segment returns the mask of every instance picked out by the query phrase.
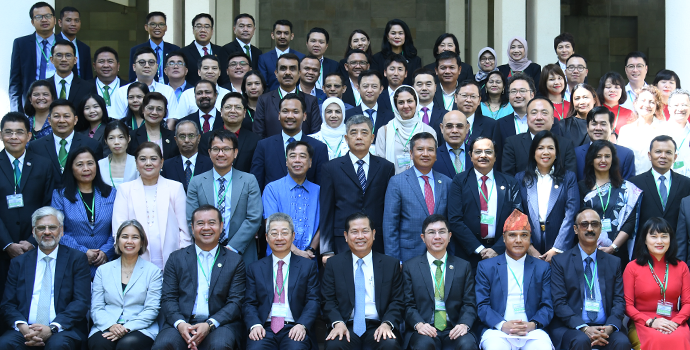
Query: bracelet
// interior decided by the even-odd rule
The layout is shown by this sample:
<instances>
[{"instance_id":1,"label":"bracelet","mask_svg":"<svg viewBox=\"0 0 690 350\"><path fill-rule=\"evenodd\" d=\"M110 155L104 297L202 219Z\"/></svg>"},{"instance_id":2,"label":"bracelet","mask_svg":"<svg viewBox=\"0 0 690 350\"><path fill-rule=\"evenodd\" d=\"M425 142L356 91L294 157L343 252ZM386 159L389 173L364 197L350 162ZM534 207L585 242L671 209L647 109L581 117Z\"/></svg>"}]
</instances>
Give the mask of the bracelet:
<instances>
[{"instance_id":1,"label":"bracelet","mask_svg":"<svg viewBox=\"0 0 690 350\"><path fill-rule=\"evenodd\" d=\"M647 326L647 327L652 328L653 324L653 322L658 318L656 317L655 317L650 320Z\"/></svg>"},{"instance_id":2,"label":"bracelet","mask_svg":"<svg viewBox=\"0 0 690 350\"><path fill-rule=\"evenodd\" d=\"M582 330L586 335L586 332L589 327L590 326L585 326Z\"/></svg>"}]
</instances>

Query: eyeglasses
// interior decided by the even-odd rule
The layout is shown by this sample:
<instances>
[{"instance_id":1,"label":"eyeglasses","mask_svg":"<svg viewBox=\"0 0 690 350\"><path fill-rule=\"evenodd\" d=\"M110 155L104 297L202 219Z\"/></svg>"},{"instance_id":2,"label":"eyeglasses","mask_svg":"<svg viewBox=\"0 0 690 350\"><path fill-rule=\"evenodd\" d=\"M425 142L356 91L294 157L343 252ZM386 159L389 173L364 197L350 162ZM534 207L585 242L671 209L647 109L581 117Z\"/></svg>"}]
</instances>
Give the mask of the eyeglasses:
<instances>
[{"instance_id":1,"label":"eyeglasses","mask_svg":"<svg viewBox=\"0 0 690 350\"><path fill-rule=\"evenodd\" d=\"M468 95L463 93L458 95L459 99L464 100L477 100L481 97L478 95Z\"/></svg>"},{"instance_id":2,"label":"eyeglasses","mask_svg":"<svg viewBox=\"0 0 690 350\"><path fill-rule=\"evenodd\" d=\"M583 230L587 230L589 227L590 225L593 229L597 229L601 227L601 222L599 221L594 221L590 222L584 221L578 224L579 228Z\"/></svg>"},{"instance_id":3,"label":"eyeglasses","mask_svg":"<svg viewBox=\"0 0 690 350\"><path fill-rule=\"evenodd\" d=\"M448 123L446 124L445 125L445 129L447 129L451 130L455 128L459 129L461 130L465 128L465 124L463 123L451 124L453 123Z\"/></svg>"},{"instance_id":4,"label":"eyeglasses","mask_svg":"<svg viewBox=\"0 0 690 350\"><path fill-rule=\"evenodd\" d=\"M526 95L527 93L533 91L530 89L511 89L509 92L510 95L518 95L518 93L522 95Z\"/></svg>"},{"instance_id":5,"label":"eyeglasses","mask_svg":"<svg viewBox=\"0 0 690 350\"><path fill-rule=\"evenodd\" d=\"M437 231L435 230L428 230L423 233L426 235L446 235L448 234L448 230L444 230L442 229Z\"/></svg>"},{"instance_id":6,"label":"eyeglasses","mask_svg":"<svg viewBox=\"0 0 690 350\"><path fill-rule=\"evenodd\" d=\"M476 150L472 152L474 156L480 156L483 154L485 154L487 156L491 156L495 153L494 152L493 150Z\"/></svg>"},{"instance_id":7,"label":"eyeglasses","mask_svg":"<svg viewBox=\"0 0 690 350\"><path fill-rule=\"evenodd\" d=\"M195 26L194 24L194 29L197 30L205 29L208 30L212 28L212 26L208 24L203 25L201 24L196 24Z\"/></svg>"},{"instance_id":8,"label":"eyeglasses","mask_svg":"<svg viewBox=\"0 0 690 350\"><path fill-rule=\"evenodd\" d=\"M176 62L170 61L167 64L167 66L172 68L173 67L177 66L184 67L185 65L185 63L181 61Z\"/></svg>"},{"instance_id":9,"label":"eyeglasses","mask_svg":"<svg viewBox=\"0 0 690 350\"><path fill-rule=\"evenodd\" d=\"M157 61L155 60L147 60L149 61L143 60L138 60L137 63L140 67L145 67L147 64L152 67L153 66L157 64Z\"/></svg>"},{"instance_id":10,"label":"eyeglasses","mask_svg":"<svg viewBox=\"0 0 690 350\"><path fill-rule=\"evenodd\" d=\"M42 19L51 20L54 16L51 14L47 14L43 15L37 15L33 16L33 19L37 21L40 21Z\"/></svg>"},{"instance_id":11,"label":"eyeglasses","mask_svg":"<svg viewBox=\"0 0 690 350\"><path fill-rule=\"evenodd\" d=\"M480 58L480 62L491 62L495 61L495 58L491 57L487 58L484 57Z\"/></svg>"},{"instance_id":12,"label":"eyeglasses","mask_svg":"<svg viewBox=\"0 0 690 350\"><path fill-rule=\"evenodd\" d=\"M576 70L579 72L582 72L587 68L584 66L579 65L581 66L570 66L566 67L566 70L572 72Z\"/></svg>"},{"instance_id":13,"label":"eyeglasses","mask_svg":"<svg viewBox=\"0 0 690 350\"><path fill-rule=\"evenodd\" d=\"M69 53L64 54L60 53L58 53L54 55L58 60L67 59L71 59L75 56L73 54Z\"/></svg>"},{"instance_id":14,"label":"eyeglasses","mask_svg":"<svg viewBox=\"0 0 690 350\"><path fill-rule=\"evenodd\" d=\"M242 67L244 67L248 66L248 62L244 61L236 62L230 62L229 65L231 67L237 67L238 65Z\"/></svg>"},{"instance_id":15,"label":"eyeglasses","mask_svg":"<svg viewBox=\"0 0 690 350\"><path fill-rule=\"evenodd\" d=\"M288 237L291 233L287 232L271 232L267 234L272 238L284 237Z\"/></svg>"},{"instance_id":16,"label":"eyeglasses","mask_svg":"<svg viewBox=\"0 0 690 350\"><path fill-rule=\"evenodd\" d=\"M236 148L227 147L223 148L214 147L210 149L210 153L214 154L218 154L222 151L224 154L228 154L233 150Z\"/></svg>"},{"instance_id":17,"label":"eyeglasses","mask_svg":"<svg viewBox=\"0 0 690 350\"><path fill-rule=\"evenodd\" d=\"M244 110L244 107L241 105L225 105L221 108L225 111L229 111L228 112L233 110L242 111Z\"/></svg>"},{"instance_id":18,"label":"eyeglasses","mask_svg":"<svg viewBox=\"0 0 690 350\"><path fill-rule=\"evenodd\" d=\"M2 133L4 137L11 137L15 135L19 137L22 137L26 135L26 132L23 130L11 131L13 130L3 130Z\"/></svg>"},{"instance_id":19,"label":"eyeglasses","mask_svg":"<svg viewBox=\"0 0 690 350\"><path fill-rule=\"evenodd\" d=\"M167 26L166 23L155 23L151 22L153 23L148 23L148 26L152 28L163 28Z\"/></svg>"},{"instance_id":20,"label":"eyeglasses","mask_svg":"<svg viewBox=\"0 0 690 350\"><path fill-rule=\"evenodd\" d=\"M56 225L51 225L45 226L47 225L40 225L42 226L37 226L35 227L35 231L38 233L42 233L48 230L52 233L57 232L60 226Z\"/></svg>"},{"instance_id":21,"label":"eyeglasses","mask_svg":"<svg viewBox=\"0 0 690 350\"><path fill-rule=\"evenodd\" d=\"M629 70L635 70L633 69L641 70L645 67L647 66L643 64L639 64L635 65L629 64L631 65L626 65L625 68Z\"/></svg>"},{"instance_id":22,"label":"eyeglasses","mask_svg":"<svg viewBox=\"0 0 690 350\"><path fill-rule=\"evenodd\" d=\"M366 66L368 63L368 61L351 61L353 62L349 62L347 63L351 66Z\"/></svg>"},{"instance_id":23,"label":"eyeglasses","mask_svg":"<svg viewBox=\"0 0 690 350\"><path fill-rule=\"evenodd\" d=\"M189 134L182 134L175 136L178 138L183 141L188 140L192 141L193 140L198 136L197 134L193 133Z\"/></svg>"}]
</instances>

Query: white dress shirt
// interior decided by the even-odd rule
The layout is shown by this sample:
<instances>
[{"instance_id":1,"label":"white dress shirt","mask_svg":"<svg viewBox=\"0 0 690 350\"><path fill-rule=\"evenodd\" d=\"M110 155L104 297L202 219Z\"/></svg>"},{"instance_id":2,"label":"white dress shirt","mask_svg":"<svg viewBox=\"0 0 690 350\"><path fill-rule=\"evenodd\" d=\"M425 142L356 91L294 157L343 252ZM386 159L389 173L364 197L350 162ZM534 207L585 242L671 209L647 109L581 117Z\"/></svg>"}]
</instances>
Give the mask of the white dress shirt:
<instances>
[{"instance_id":1,"label":"white dress shirt","mask_svg":"<svg viewBox=\"0 0 690 350\"><path fill-rule=\"evenodd\" d=\"M472 136L473 126L475 116L474 112L473 114L468 117L467 116L467 120L469 127L469 134L470 138Z\"/></svg>"},{"instance_id":2,"label":"white dress shirt","mask_svg":"<svg viewBox=\"0 0 690 350\"><path fill-rule=\"evenodd\" d=\"M680 125L670 120L666 125L667 130L664 134L671 136L674 140L676 144L676 150L677 158L675 162L674 161L673 171L684 176L690 176L690 123L686 123L681 129Z\"/></svg>"},{"instance_id":3,"label":"white dress shirt","mask_svg":"<svg viewBox=\"0 0 690 350\"><path fill-rule=\"evenodd\" d=\"M204 47L207 49L209 55L211 55L213 54L212 47L210 42L206 45L204 46L200 44L198 42L194 41L194 43L201 57L205 56L205 54L203 50Z\"/></svg>"},{"instance_id":4,"label":"white dress shirt","mask_svg":"<svg viewBox=\"0 0 690 350\"><path fill-rule=\"evenodd\" d=\"M637 120L621 127L618 139L618 145L626 147L633 151L635 162L635 175L638 175L649 170L652 166L648 156L650 143L654 137L664 134L667 128L666 125L668 122L653 118L651 124L647 124L642 118L638 118Z\"/></svg>"},{"instance_id":5,"label":"white dress shirt","mask_svg":"<svg viewBox=\"0 0 690 350\"><path fill-rule=\"evenodd\" d=\"M371 108L367 106L367 105L363 103L361 104L362 112L363 115L372 119L372 124L376 125L377 116L378 112L378 104L376 101L376 104L372 107ZM370 118L368 111L366 111L369 109L373 109L374 111Z\"/></svg>"},{"instance_id":6,"label":"white dress shirt","mask_svg":"<svg viewBox=\"0 0 690 350\"><path fill-rule=\"evenodd\" d=\"M443 97L444 108L448 111L452 111L453 109L453 104L455 101L455 89L453 89L450 93L446 93L446 92L441 84L439 84L438 89L442 89L441 90ZM456 89L457 87L457 82L456 84Z\"/></svg>"},{"instance_id":7,"label":"white dress shirt","mask_svg":"<svg viewBox=\"0 0 690 350\"><path fill-rule=\"evenodd\" d=\"M213 130L213 126L215 122L216 116L219 111L219 110L215 108L208 113L210 117L208 123L209 121L210 130L212 131ZM200 131L203 135L203 127L205 120L203 117L204 113L200 110L198 110L198 116L201 129Z\"/></svg>"},{"instance_id":8,"label":"white dress shirt","mask_svg":"<svg viewBox=\"0 0 690 350\"><path fill-rule=\"evenodd\" d=\"M366 178L368 179L368 173L370 161L370 155L368 152L362 159L364 162L362 166ZM349 156L353 164L355 173L356 174L358 170L359 166L357 163L360 159L351 152L348 152Z\"/></svg>"},{"instance_id":9,"label":"white dress shirt","mask_svg":"<svg viewBox=\"0 0 690 350\"><path fill-rule=\"evenodd\" d=\"M537 198L539 217L539 222L545 222L548 209L548 206L551 190L553 183L553 179L551 175L554 170L553 166L548 174L544 175L541 174L538 169L535 170L537 179Z\"/></svg>"},{"instance_id":10,"label":"white dress shirt","mask_svg":"<svg viewBox=\"0 0 690 350\"><path fill-rule=\"evenodd\" d=\"M249 51L248 49L249 54L248 54L250 61L252 61L251 52L251 44L249 44L245 43L238 38L236 38L236 40L240 46L242 50L246 55L247 53L245 50L245 46L249 46Z\"/></svg>"},{"instance_id":11,"label":"white dress shirt","mask_svg":"<svg viewBox=\"0 0 690 350\"><path fill-rule=\"evenodd\" d=\"M51 321L55 319L56 315L54 297L55 272L59 247L59 244L48 256L39 249L37 251L37 263L29 313L28 324L35 324L38 311L38 305L41 292L42 282L46 269L48 266L43 259L47 256L51 257L49 269L51 269L53 284L51 292L50 307L49 315ZM19 324L27 324L23 321L15 321L15 330ZM58 326L59 331L63 331L61 325L53 322L49 324Z\"/></svg>"},{"instance_id":12,"label":"white dress shirt","mask_svg":"<svg viewBox=\"0 0 690 350\"><path fill-rule=\"evenodd\" d=\"M272 282L274 290L281 290L285 295L285 304L287 311L285 318L284 316L285 321L291 322L295 321L292 313L290 308L289 297L289 267L291 260L291 253L289 253L285 258L281 259L272 254L273 264L273 282ZM277 286L276 284L278 273L279 261L284 261L283 269L282 273L283 277L284 286ZM270 323L273 312L273 306L270 312L266 321Z\"/></svg>"},{"instance_id":13,"label":"white dress shirt","mask_svg":"<svg viewBox=\"0 0 690 350\"><path fill-rule=\"evenodd\" d=\"M432 284L434 287L434 289L437 288L435 276L436 276L437 267L434 263L437 259L427 251L426 255L428 260L429 265L431 274ZM442 275L442 279L444 282L444 288L445 286L445 280L446 274L447 260L448 254L447 256L447 252L442 259L439 259L444 263L441 265ZM441 293L445 293L445 287L444 290L440 291ZM446 315L446 320L449 321L448 315Z\"/></svg>"},{"instance_id":14,"label":"white dress shirt","mask_svg":"<svg viewBox=\"0 0 690 350\"><path fill-rule=\"evenodd\" d=\"M394 96L395 90L391 89L390 85L387 89L389 96L391 106L394 108L396 107L394 99Z\"/></svg>"},{"instance_id":15,"label":"white dress shirt","mask_svg":"<svg viewBox=\"0 0 690 350\"><path fill-rule=\"evenodd\" d=\"M528 321L527 316L525 312L515 312L513 305L522 305L523 309L525 307L524 294L524 264L526 259L526 255L517 260L512 259L508 254L505 254L507 263L508 291L504 321L500 322L495 326L497 330L500 330L504 322L510 320L517 320Z\"/></svg>"},{"instance_id":16,"label":"white dress shirt","mask_svg":"<svg viewBox=\"0 0 690 350\"><path fill-rule=\"evenodd\" d=\"M68 98L69 96L74 75L71 71L68 76L64 78L60 77L57 73L54 75L54 79L56 90L56 96L59 97L61 92L62 88L61 80L65 79L65 97Z\"/></svg>"},{"instance_id":17,"label":"white dress shirt","mask_svg":"<svg viewBox=\"0 0 690 350\"><path fill-rule=\"evenodd\" d=\"M128 110L127 91L129 84L128 84L115 90L115 93L111 94L111 106L109 112L109 117L116 119L121 119L125 117ZM174 89L167 85L154 81L149 87L150 92L160 92L167 100L167 105L168 117L175 116L178 104Z\"/></svg>"},{"instance_id":18,"label":"white dress shirt","mask_svg":"<svg viewBox=\"0 0 690 350\"><path fill-rule=\"evenodd\" d=\"M359 106L362 103L361 96L357 88L356 87L354 82L350 79L351 87L351 89L353 93L355 101L355 106Z\"/></svg>"},{"instance_id":19,"label":"white dress shirt","mask_svg":"<svg viewBox=\"0 0 690 350\"><path fill-rule=\"evenodd\" d=\"M80 55L76 37L72 40L68 39L63 32L60 32L61 39L67 41L71 42L74 46L75 50L75 54L76 62L75 66L77 67L77 71L80 77L82 74L82 69L81 64L79 59Z\"/></svg>"},{"instance_id":20,"label":"white dress shirt","mask_svg":"<svg viewBox=\"0 0 690 350\"><path fill-rule=\"evenodd\" d=\"M26 150L19 158L16 158L13 156L6 150L5 149L6 154L8 157L10 164L10 165L14 171L14 167L13 163L15 159L18 159L20 161L19 162L18 166L21 173L23 170L24 161L26 153Z\"/></svg>"},{"instance_id":21,"label":"white dress shirt","mask_svg":"<svg viewBox=\"0 0 690 350\"><path fill-rule=\"evenodd\" d=\"M653 167L651 170L657 189L660 189L661 182L660 180L660 176L664 176L665 178L664 183L667 189L667 195L669 195L670 197L672 183L671 172L670 170L665 173L662 174L657 172ZM658 191L656 195L660 196L660 192Z\"/></svg>"},{"instance_id":22,"label":"white dress shirt","mask_svg":"<svg viewBox=\"0 0 690 350\"><path fill-rule=\"evenodd\" d=\"M170 113L170 116L176 119L181 119L200 110L196 103L195 90L193 87L182 92L178 101L176 111L174 114ZM230 91L216 84L216 88L218 93L214 107L219 111L222 109L222 105L221 105L223 97L230 92ZM214 117L216 115L211 115Z\"/></svg>"},{"instance_id":23,"label":"white dress shirt","mask_svg":"<svg viewBox=\"0 0 690 350\"><path fill-rule=\"evenodd\" d=\"M497 190L495 184L495 180L493 170L492 170L486 175L488 178L486 182L487 190L489 192L488 203L488 215L494 217L494 223L487 225L488 229L488 233L486 238L494 238L496 229L497 199ZM475 169L473 169L477 178L477 182L478 186L477 190L480 197L483 195L481 191L481 186L482 182L481 178L483 175ZM474 251L478 254L485 248L482 244Z\"/></svg>"},{"instance_id":24,"label":"white dress shirt","mask_svg":"<svg viewBox=\"0 0 690 350\"><path fill-rule=\"evenodd\" d=\"M365 297L365 318L372 320L379 320L379 318L375 302L375 288L373 264L372 252L368 252L370 253L361 259L364 261L362 268L364 276L366 296ZM358 264L357 263L360 258L353 254L352 253L353 261L353 277L356 273ZM351 321L354 317L354 307L350 319Z\"/></svg>"},{"instance_id":25,"label":"white dress shirt","mask_svg":"<svg viewBox=\"0 0 690 350\"><path fill-rule=\"evenodd\" d=\"M109 84L105 84L96 77L97 92L99 96L103 97L105 90L105 86L109 87L108 92L110 97L111 105L106 107L109 116L113 116L112 108L111 106L113 105L112 100L114 94L119 87L121 83L120 78L116 76L115 80L114 80Z\"/></svg>"},{"instance_id":26,"label":"white dress shirt","mask_svg":"<svg viewBox=\"0 0 690 350\"><path fill-rule=\"evenodd\" d=\"M195 163L197 158L198 152L188 158L183 155L180 155L181 157L183 169L185 171L187 166L186 163L188 159L191 163L190 168L192 172L193 175L194 173L195 167Z\"/></svg>"},{"instance_id":27,"label":"white dress shirt","mask_svg":"<svg viewBox=\"0 0 690 350\"><path fill-rule=\"evenodd\" d=\"M68 142L65 145L66 152L69 154L75 132L73 130L72 133L64 139ZM56 156L57 154L59 158L59 151L61 147L60 142L63 139L57 136L58 135L53 134L54 138L54 142L56 151Z\"/></svg>"},{"instance_id":28,"label":"white dress shirt","mask_svg":"<svg viewBox=\"0 0 690 350\"><path fill-rule=\"evenodd\" d=\"M197 290L195 302L193 307L192 314L198 319L207 319L210 315L208 299L210 291L211 275L215 259L218 252L219 246L217 245L209 251L203 251L199 246L195 245L197 272ZM216 327L220 326L219 322L212 318L208 318L213 322ZM185 320L179 319L174 324L175 329L176 327Z\"/></svg>"},{"instance_id":29,"label":"white dress shirt","mask_svg":"<svg viewBox=\"0 0 690 350\"><path fill-rule=\"evenodd\" d=\"M423 120L424 113L421 109L425 107L429 110L427 110L427 115L430 123L431 121L432 113L434 104L432 99L432 101L429 104L424 106L420 105L420 107L418 113L420 120Z\"/></svg>"},{"instance_id":30,"label":"white dress shirt","mask_svg":"<svg viewBox=\"0 0 690 350\"><path fill-rule=\"evenodd\" d=\"M290 50L289 47L284 51L279 50L276 46L275 49L278 59L279 58L283 55L287 53L289 53Z\"/></svg>"}]
</instances>

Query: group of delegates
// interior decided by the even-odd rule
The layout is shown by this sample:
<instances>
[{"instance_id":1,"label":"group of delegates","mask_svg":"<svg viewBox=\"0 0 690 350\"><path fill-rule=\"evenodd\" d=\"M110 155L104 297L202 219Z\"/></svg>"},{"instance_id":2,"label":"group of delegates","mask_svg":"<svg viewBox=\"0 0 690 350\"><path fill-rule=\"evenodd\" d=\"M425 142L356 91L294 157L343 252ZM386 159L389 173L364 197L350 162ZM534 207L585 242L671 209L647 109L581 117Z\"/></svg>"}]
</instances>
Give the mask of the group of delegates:
<instances>
[{"instance_id":1,"label":"group of delegates","mask_svg":"<svg viewBox=\"0 0 690 350\"><path fill-rule=\"evenodd\" d=\"M0 152L0 166L7 177L0 188L7 201L0 203L1 283L4 340L16 347L63 344L105 348L264 348L316 346L312 325L318 318L327 322L326 348L397 348L524 349L612 347L659 348L669 342L690 348L687 324L690 283L685 263L689 260L690 188L687 139L690 96L674 72L664 69L647 85L647 57L639 51L628 54L624 64L628 85L617 71L604 74L596 89L587 83L587 60L575 52L575 38L564 32L553 40L558 62L543 67L528 59L528 43L523 37L510 38L507 64L498 65L496 52L488 46L478 53L477 72L460 58L457 37L445 32L434 42L434 62L423 67L406 22L396 19L387 22L379 53L372 54L370 35L358 29L351 32L344 58L339 62L324 57L330 36L324 28L312 28L306 37L307 56L291 48L292 24L285 19L274 22L272 34L276 48L264 54L250 43L257 26L252 16L240 13L232 24L237 39L222 47L210 43L215 19L206 13L193 18L194 41L184 49L165 42L166 15L150 12L144 26L151 40L131 48L129 77L120 79L118 52L106 46L95 51L92 65L89 47L75 38L80 28L79 10L68 6L60 11L61 34L54 34L55 10L40 1L29 10L36 33L14 40L10 89L13 111L4 116L0 128L6 152ZM55 277L58 245L71 258ZM54 290L73 294L73 299L40 293L55 282Z\"/></svg>"}]
</instances>

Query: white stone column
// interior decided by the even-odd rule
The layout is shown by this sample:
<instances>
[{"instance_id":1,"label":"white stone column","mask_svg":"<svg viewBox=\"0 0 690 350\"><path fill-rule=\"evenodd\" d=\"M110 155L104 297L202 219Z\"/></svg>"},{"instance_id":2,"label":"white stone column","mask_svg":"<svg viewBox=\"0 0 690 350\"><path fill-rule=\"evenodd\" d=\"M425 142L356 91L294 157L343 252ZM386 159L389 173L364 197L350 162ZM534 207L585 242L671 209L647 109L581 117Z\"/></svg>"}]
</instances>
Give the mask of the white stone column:
<instances>
[{"instance_id":1,"label":"white stone column","mask_svg":"<svg viewBox=\"0 0 690 350\"><path fill-rule=\"evenodd\" d=\"M466 21L465 19L466 15L465 0L446 0L446 32L454 34L457 37L462 58L466 53L464 52L465 44L465 29Z\"/></svg>"},{"instance_id":2,"label":"white stone column","mask_svg":"<svg viewBox=\"0 0 690 350\"><path fill-rule=\"evenodd\" d=\"M259 28L258 30L260 20L259 15L259 0L240 0L239 13L245 13L249 14L254 17L256 23L255 28L255 33L251 41L252 44L257 47L260 47L260 43Z\"/></svg>"},{"instance_id":3,"label":"white stone column","mask_svg":"<svg viewBox=\"0 0 690 350\"><path fill-rule=\"evenodd\" d=\"M216 43L217 34L216 32L219 22L216 16L216 0L185 0L184 3L184 45L185 46L192 42L194 39L193 28L191 23L193 18L198 14L203 13L209 13L214 19L214 33L211 39L211 43Z\"/></svg>"},{"instance_id":4,"label":"white stone column","mask_svg":"<svg viewBox=\"0 0 690 350\"><path fill-rule=\"evenodd\" d=\"M471 30L470 35L471 39L470 44L470 52L466 52L467 63L471 65L476 73L477 67L477 56L480 49L487 46L489 42L488 33L488 0L470 0L470 26Z\"/></svg>"},{"instance_id":5,"label":"white stone column","mask_svg":"<svg viewBox=\"0 0 690 350\"><path fill-rule=\"evenodd\" d=\"M508 59L507 50L510 44L508 40L515 36L519 36L526 37L526 0L495 0L494 5L494 48L498 57L497 65L508 64Z\"/></svg>"},{"instance_id":6,"label":"white stone column","mask_svg":"<svg viewBox=\"0 0 690 350\"><path fill-rule=\"evenodd\" d=\"M561 30L560 15L561 7L560 0L527 0L527 38L529 49L528 58L542 66L542 67L550 63L555 63L557 60L557 56L553 48L553 39L560 34Z\"/></svg>"},{"instance_id":7,"label":"white stone column","mask_svg":"<svg viewBox=\"0 0 690 350\"><path fill-rule=\"evenodd\" d=\"M163 12L167 18L167 29L164 40L170 43L172 43L181 47L186 46L183 39L184 35L183 31L185 27L183 21L182 15L183 5L183 0L149 0L149 12L158 11Z\"/></svg>"},{"instance_id":8,"label":"white stone column","mask_svg":"<svg viewBox=\"0 0 690 350\"><path fill-rule=\"evenodd\" d=\"M690 31L690 22L686 16L690 11L690 2L686 0L665 0L665 68L672 70L678 75L681 81L690 79L690 67L687 63L687 57L690 57L690 46L687 42L687 35Z\"/></svg>"},{"instance_id":9,"label":"white stone column","mask_svg":"<svg viewBox=\"0 0 690 350\"><path fill-rule=\"evenodd\" d=\"M223 46L234 39L233 27L235 14L233 10L233 1L222 0L218 0L216 4L216 13L214 17L215 21L215 27L214 34L215 38L214 43L218 45Z\"/></svg>"}]
</instances>

